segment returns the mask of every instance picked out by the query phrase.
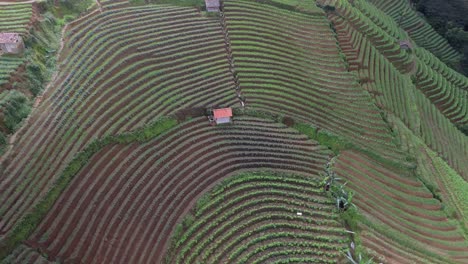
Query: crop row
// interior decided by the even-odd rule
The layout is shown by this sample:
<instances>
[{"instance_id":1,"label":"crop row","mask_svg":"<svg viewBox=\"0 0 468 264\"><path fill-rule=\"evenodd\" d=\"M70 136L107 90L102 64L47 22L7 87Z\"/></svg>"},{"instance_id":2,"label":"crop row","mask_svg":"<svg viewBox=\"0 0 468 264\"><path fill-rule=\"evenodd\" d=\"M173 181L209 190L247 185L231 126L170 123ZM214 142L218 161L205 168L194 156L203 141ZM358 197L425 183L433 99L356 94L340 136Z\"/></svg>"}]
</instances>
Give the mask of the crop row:
<instances>
[{"instance_id":1,"label":"crop row","mask_svg":"<svg viewBox=\"0 0 468 264\"><path fill-rule=\"evenodd\" d=\"M352 29L344 19L331 15L330 18L335 24L338 40L346 57L354 67L361 81L361 85L372 94L378 106L393 113L399 118L416 134L420 134L425 142L435 150L441 153L454 168L463 175L466 168L460 158L467 154L464 150L467 143L461 132L445 118L442 114L422 92L418 90L411 80L410 76L401 74L385 56L379 53L375 47L358 31ZM453 111L462 113L466 107L466 96L457 97L456 93L465 93L466 91L454 87L441 75L425 65L417 58L419 70L432 73L423 76L424 72L419 74L421 84L429 83L434 77L440 76L433 82L437 84L437 80L447 85L446 90L452 87L452 95L450 91L438 93L441 98L447 97L458 102L453 105L457 109ZM442 142L458 142L449 149L447 144ZM438 124L436 129L430 129L430 123ZM466 115L460 114L459 118L462 123ZM421 124L429 130L421 130ZM442 88L443 84L435 87ZM415 101L421 102L415 105ZM354 36L349 39L349 35ZM432 99L436 99L432 94Z\"/></svg>"},{"instance_id":2,"label":"crop row","mask_svg":"<svg viewBox=\"0 0 468 264\"><path fill-rule=\"evenodd\" d=\"M462 125L468 123L468 90L464 90L452 84L442 75L429 67L423 62L418 59L417 60L416 86L423 91L423 92L440 111L453 123Z\"/></svg>"},{"instance_id":3,"label":"crop row","mask_svg":"<svg viewBox=\"0 0 468 264\"><path fill-rule=\"evenodd\" d=\"M405 245L416 251L425 252L426 248L430 251L437 252L441 257L452 259L466 256L468 245L463 236L463 231L453 222L448 220L439 201L433 198L430 191L421 186L417 192L403 189L399 186L392 183L393 179L406 182L410 179L398 175L381 166L371 159L360 154L352 152L343 152L336 163L335 172L349 181L348 186L357 192L354 201L358 208L375 220L368 221L369 228L378 228L378 231L397 242L407 241ZM422 185L413 179L414 184ZM428 253L428 258L435 257Z\"/></svg>"},{"instance_id":4,"label":"crop row","mask_svg":"<svg viewBox=\"0 0 468 264\"><path fill-rule=\"evenodd\" d=\"M417 44L417 45L425 48L434 54L446 63L451 63L460 59L460 54L453 48L449 44L446 39L441 36L413 9L411 7L409 2L405 0L370 0L370 2L390 16L402 27Z\"/></svg>"},{"instance_id":5,"label":"crop row","mask_svg":"<svg viewBox=\"0 0 468 264\"><path fill-rule=\"evenodd\" d=\"M16 57L0 56L0 85L2 85L8 82L11 75L14 71L16 71L21 64L24 63L24 59L20 57Z\"/></svg>"},{"instance_id":6,"label":"crop row","mask_svg":"<svg viewBox=\"0 0 468 264\"><path fill-rule=\"evenodd\" d=\"M230 36L235 63L242 89L248 101L247 105L265 111L291 116L303 122L311 123L352 139L366 147L371 148L375 145L375 149L387 155L393 155L395 149L387 128L368 95L363 92L357 84L353 76L347 73L328 22L324 17L292 12L270 6L249 1L227 1L224 7L228 31ZM276 22L282 20L281 26Z\"/></svg>"},{"instance_id":7,"label":"crop row","mask_svg":"<svg viewBox=\"0 0 468 264\"><path fill-rule=\"evenodd\" d=\"M217 263L235 260L240 263L252 263L266 254L273 252L281 252L291 258L303 255L311 255L325 262L334 263L346 241L343 230L333 214L333 203L323 196L323 202L310 202L324 194L318 186L305 188L301 182L308 178L283 174L271 175L266 172L259 175L254 173L247 173L229 178L201 199L194 210L195 218L188 216L190 224L184 221L174 239L174 246L167 257L169 262L180 263ZM286 181L293 184L297 190L293 191L287 186L281 183ZM317 216L315 212L327 211L328 215ZM297 212L302 212L302 216L298 216ZM270 184L278 181L280 184ZM268 261L267 257L261 261Z\"/></svg>"},{"instance_id":8,"label":"crop row","mask_svg":"<svg viewBox=\"0 0 468 264\"><path fill-rule=\"evenodd\" d=\"M439 59L431 53L423 48L419 47L413 49L417 57L421 60L429 67L433 70L438 72L452 84L459 88L463 90L468 90L468 78L460 73L452 69Z\"/></svg>"},{"instance_id":9,"label":"crop row","mask_svg":"<svg viewBox=\"0 0 468 264\"><path fill-rule=\"evenodd\" d=\"M419 94L416 98L416 104L420 110L419 111L421 115L421 122L420 124L422 133L421 137L426 143L432 149L441 157L451 165L465 180L468 179L468 165L466 162L466 158L468 146L468 138L461 132L423 95Z\"/></svg>"},{"instance_id":10,"label":"crop row","mask_svg":"<svg viewBox=\"0 0 468 264\"><path fill-rule=\"evenodd\" d=\"M376 49L395 65L401 72L407 72L411 63L411 58L406 50L401 49L397 39L393 36L385 29L384 29L379 26L385 24L381 21L377 19L377 25L371 18L375 16L368 17L368 15L371 11L366 9L367 5L363 4L359 5L361 9L368 12L363 12L347 1L341 0L329 0L327 4L334 6L338 14L347 21L351 27L358 31L370 41Z\"/></svg>"},{"instance_id":11,"label":"crop row","mask_svg":"<svg viewBox=\"0 0 468 264\"><path fill-rule=\"evenodd\" d=\"M215 21L200 17L193 9L152 6L123 9L111 9L89 19L71 30L65 48L69 55L52 87L45 95L41 109L32 114L31 123L20 134L21 139L3 165L1 186L3 191L0 195L5 202L0 205L0 213L3 219L0 228L2 232L7 232L17 221L51 185L73 156L96 137L133 130L164 115L171 114L181 108L202 107L220 104L233 105L236 101L232 75L229 71L221 29ZM179 17L176 23L170 19L175 16Z\"/></svg>"},{"instance_id":12,"label":"crop row","mask_svg":"<svg viewBox=\"0 0 468 264\"><path fill-rule=\"evenodd\" d=\"M13 251L13 252L4 259L3 258L2 263L21 263L40 264L49 263L44 257L40 255L41 254L29 246L23 244L19 246Z\"/></svg>"},{"instance_id":13,"label":"crop row","mask_svg":"<svg viewBox=\"0 0 468 264\"><path fill-rule=\"evenodd\" d=\"M31 18L32 14L32 7L31 3L27 3L23 4L1 5L0 8L0 32L10 32L23 33L27 33L27 25Z\"/></svg>"},{"instance_id":14,"label":"crop row","mask_svg":"<svg viewBox=\"0 0 468 264\"><path fill-rule=\"evenodd\" d=\"M41 224L32 240L38 243L53 256L64 260L76 255L84 261L125 262L159 262L167 246L170 233L175 229L175 224L190 208L194 200L208 188L221 179L242 170L271 169L289 171L301 174L317 175L327 158L327 151L286 126L255 118L235 118L233 125L214 127L209 125L205 118L196 118L180 125L160 139L141 145L118 145L104 149L93 158L88 165L75 178L57 202ZM114 245L106 244L104 239L110 239ZM97 255L102 257L96 260Z\"/></svg>"}]
</instances>

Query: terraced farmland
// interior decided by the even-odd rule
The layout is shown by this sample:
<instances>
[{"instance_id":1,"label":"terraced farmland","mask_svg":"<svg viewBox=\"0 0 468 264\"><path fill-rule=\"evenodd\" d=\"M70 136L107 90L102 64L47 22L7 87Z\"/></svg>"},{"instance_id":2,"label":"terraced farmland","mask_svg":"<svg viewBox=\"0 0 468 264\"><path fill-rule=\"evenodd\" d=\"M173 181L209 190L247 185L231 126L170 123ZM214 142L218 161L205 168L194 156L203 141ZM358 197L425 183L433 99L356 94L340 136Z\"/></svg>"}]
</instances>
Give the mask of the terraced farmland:
<instances>
[{"instance_id":1,"label":"terraced farmland","mask_svg":"<svg viewBox=\"0 0 468 264\"><path fill-rule=\"evenodd\" d=\"M323 14L313 15L287 11L264 4L259 4L249 1L226 1L224 9L236 67L241 84L241 89L247 100L247 105L253 108L289 116L301 121L313 124L347 138L368 148L372 148L386 155L399 157L388 133L388 129L369 97L360 88L353 76L347 72L342 60L337 53L336 40ZM281 26L276 22L282 21Z\"/></svg>"},{"instance_id":2,"label":"terraced farmland","mask_svg":"<svg viewBox=\"0 0 468 264\"><path fill-rule=\"evenodd\" d=\"M369 0L370 2L389 15L397 22L402 29L404 29L419 46L426 48L446 63L452 63L460 60L460 54L453 48L449 44L445 39L441 36L420 16L411 7L409 2L404 0Z\"/></svg>"},{"instance_id":3,"label":"terraced farmland","mask_svg":"<svg viewBox=\"0 0 468 264\"><path fill-rule=\"evenodd\" d=\"M9 56L4 55L0 56L0 86L9 82L11 74L19 68L24 62L24 58L15 56Z\"/></svg>"},{"instance_id":4,"label":"terraced farmland","mask_svg":"<svg viewBox=\"0 0 468 264\"><path fill-rule=\"evenodd\" d=\"M30 23L33 11L32 4L30 3L16 3L18 4L4 5L0 5L0 32L12 32L23 33L23 34L28 32L27 25Z\"/></svg>"},{"instance_id":5,"label":"terraced farmland","mask_svg":"<svg viewBox=\"0 0 468 264\"><path fill-rule=\"evenodd\" d=\"M20 245L22 246L17 247L13 253L5 259L4 258L3 262L8 263L29 263L40 264L51 263L38 252L30 247L24 245Z\"/></svg>"},{"instance_id":6,"label":"terraced farmland","mask_svg":"<svg viewBox=\"0 0 468 264\"><path fill-rule=\"evenodd\" d=\"M468 263L467 217L468 139L463 133L468 120L468 78L456 72L446 64L458 61L460 56L414 12L405 1L371 0L224 0L218 13L204 12L203 1L131 0L99 0L66 26L61 43L49 48L61 50L55 66L44 63L55 75L20 130L9 139L8 151L0 157L0 263L346 263L346 253L357 260L361 254L377 263ZM0 5L0 27L17 26L21 34L27 34L31 19L49 19L50 24L69 20L62 1L49 0L41 6L49 11L44 17L34 17L36 4L10 0ZM20 57L0 56L0 83L5 90L23 83L10 83L10 72L24 64ZM234 115L230 124L217 125L209 122L211 108L231 107ZM55 28L35 35L35 48L58 37ZM0 102L10 93L1 91Z\"/></svg>"},{"instance_id":7,"label":"terraced farmland","mask_svg":"<svg viewBox=\"0 0 468 264\"><path fill-rule=\"evenodd\" d=\"M69 28L70 32L64 51L68 56L51 89L43 96L43 103L30 119L30 124L19 133L18 144L2 165L0 186L2 190L0 197L5 202L0 205L0 234L5 234L51 185L70 160L92 140L103 136L132 130L179 109L201 106L220 105L237 105L232 75L229 71L221 28L216 20L201 17L188 8L161 6L146 7L126 7L109 9Z\"/></svg>"},{"instance_id":8,"label":"terraced farmland","mask_svg":"<svg viewBox=\"0 0 468 264\"><path fill-rule=\"evenodd\" d=\"M353 19L349 14L346 19L330 12L329 18L334 24L337 34L337 38L350 66L350 70L356 72L359 77L362 87L371 93L376 100L376 104L387 112L396 115L410 128L424 139L426 143L441 154L458 172L467 177L468 168L464 160L467 155L466 151L468 144L467 138L453 124L464 124L468 122L467 104L468 96L463 87L468 78L453 73L453 70L443 70L439 68L434 55L425 53L426 61L434 61L428 65L417 58L413 58L413 69L410 73L402 64L386 55L385 50L380 49L374 42L379 40L368 36L368 31L354 25ZM342 1L326 1L330 5L335 4L339 13L352 14L351 9L357 14L361 14L356 8ZM412 73L416 81L414 86L411 77ZM447 142L456 142L448 148ZM397 39L389 37L396 44ZM386 17L381 17L377 20L382 21ZM376 30L385 31L376 26Z\"/></svg>"},{"instance_id":9,"label":"terraced farmland","mask_svg":"<svg viewBox=\"0 0 468 264\"><path fill-rule=\"evenodd\" d=\"M51 260L79 259L85 262L106 263L118 262L129 263L160 263L175 225L193 205L196 199L224 178L242 171L266 169L284 171L316 178L328 159L328 151L286 126L276 124L271 121L248 117L244 118L238 117L231 126L214 128L208 124L206 118L199 118L183 123L161 138L142 145L134 144L108 146L93 157L88 166L82 169L46 217L28 243L45 251Z\"/></svg>"},{"instance_id":10,"label":"terraced farmland","mask_svg":"<svg viewBox=\"0 0 468 264\"><path fill-rule=\"evenodd\" d=\"M0 5L0 32L14 32L24 34L28 32L28 24L30 23L32 16L32 3L26 3L24 4ZM21 56L8 56L0 54L0 87L4 84L8 82L12 73L18 69L21 64L23 64L25 59Z\"/></svg>"},{"instance_id":11,"label":"terraced farmland","mask_svg":"<svg viewBox=\"0 0 468 264\"><path fill-rule=\"evenodd\" d=\"M347 151L342 153L336 163L335 170L339 175L345 177L348 181L348 186L356 192L355 202L358 207L369 220L365 225L369 225L366 229L366 234L362 236L364 246L385 256L385 263L425 263L427 259L433 263L446 263L450 261L456 261L462 263L468 262L468 244L463 235L463 231L452 221L448 220L439 201L433 198L431 192L420 182L412 178L401 176L371 159L361 154Z\"/></svg>"},{"instance_id":12,"label":"terraced farmland","mask_svg":"<svg viewBox=\"0 0 468 264\"><path fill-rule=\"evenodd\" d=\"M188 220L192 223L178 234L180 238L175 240L174 247L166 258L169 263L223 263L236 261L236 263L280 263L290 261L305 263L335 263L335 259L340 258L340 251L346 247L346 234L334 211L334 202L325 196L318 182L311 181L310 177L299 177L291 175L278 175L267 173L248 173L234 176L224 181L206 196L197 204L194 216L190 216Z\"/></svg>"}]
</instances>

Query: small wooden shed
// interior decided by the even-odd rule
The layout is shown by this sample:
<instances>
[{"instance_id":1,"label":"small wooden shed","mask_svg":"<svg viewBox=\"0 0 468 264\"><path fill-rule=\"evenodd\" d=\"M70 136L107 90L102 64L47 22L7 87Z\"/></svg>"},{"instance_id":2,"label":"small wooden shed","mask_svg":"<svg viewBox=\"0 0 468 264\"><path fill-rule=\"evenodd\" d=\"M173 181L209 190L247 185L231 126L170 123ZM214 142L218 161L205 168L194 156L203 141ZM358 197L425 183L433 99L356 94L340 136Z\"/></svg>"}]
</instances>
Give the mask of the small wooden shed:
<instances>
[{"instance_id":1,"label":"small wooden shed","mask_svg":"<svg viewBox=\"0 0 468 264\"><path fill-rule=\"evenodd\" d=\"M205 0L206 8L207 11L210 12L219 12L220 10L220 0Z\"/></svg>"},{"instance_id":2,"label":"small wooden shed","mask_svg":"<svg viewBox=\"0 0 468 264\"><path fill-rule=\"evenodd\" d=\"M24 43L21 36L17 33L0 33L0 53L3 53L18 54L24 51Z\"/></svg>"},{"instance_id":3,"label":"small wooden shed","mask_svg":"<svg viewBox=\"0 0 468 264\"><path fill-rule=\"evenodd\" d=\"M232 113L232 109L230 108L223 108L219 109L213 109L213 117L216 124L221 124L230 123L233 115Z\"/></svg>"},{"instance_id":4,"label":"small wooden shed","mask_svg":"<svg viewBox=\"0 0 468 264\"><path fill-rule=\"evenodd\" d=\"M401 49L405 49L408 50L412 49L412 45L410 41L406 40L401 40L400 39L399 44L401 48Z\"/></svg>"}]
</instances>

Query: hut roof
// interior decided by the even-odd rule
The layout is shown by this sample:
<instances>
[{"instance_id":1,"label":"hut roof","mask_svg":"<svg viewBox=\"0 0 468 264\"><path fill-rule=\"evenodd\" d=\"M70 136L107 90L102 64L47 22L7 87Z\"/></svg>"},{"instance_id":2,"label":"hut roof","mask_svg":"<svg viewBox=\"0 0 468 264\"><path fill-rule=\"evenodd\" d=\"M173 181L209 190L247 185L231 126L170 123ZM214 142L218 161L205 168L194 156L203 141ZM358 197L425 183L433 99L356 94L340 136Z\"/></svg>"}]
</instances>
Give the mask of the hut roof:
<instances>
[{"instance_id":1,"label":"hut roof","mask_svg":"<svg viewBox=\"0 0 468 264\"><path fill-rule=\"evenodd\" d=\"M221 109L214 109L213 111L213 115L215 119L230 117L232 117L232 109L230 108L223 108Z\"/></svg>"},{"instance_id":2,"label":"hut roof","mask_svg":"<svg viewBox=\"0 0 468 264\"><path fill-rule=\"evenodd\" d=\"M19 34L17 33L0 33L0 43L8 44L15 43L19 42L21 38Z\"/></svg>"},{"instance_id":3,"label":"hut roof","mask_svg":"<svg viewBox=\"0 0 468 264\"><path fill-rule=\"evenodd\" d=\"M206 7L209 8L219 8L220 6L220 1L218 0L205 0Z\"/></svg>"}]
</instances>

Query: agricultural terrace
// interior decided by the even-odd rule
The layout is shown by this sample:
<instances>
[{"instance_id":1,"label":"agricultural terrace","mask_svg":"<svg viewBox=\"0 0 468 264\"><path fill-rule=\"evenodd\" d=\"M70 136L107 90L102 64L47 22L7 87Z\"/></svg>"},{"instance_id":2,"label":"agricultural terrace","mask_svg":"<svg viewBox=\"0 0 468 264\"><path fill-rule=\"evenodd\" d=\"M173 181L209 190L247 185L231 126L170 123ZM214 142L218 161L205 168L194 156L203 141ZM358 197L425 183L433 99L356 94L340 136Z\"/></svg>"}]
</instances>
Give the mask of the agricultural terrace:
<instances>
[{"instance_id":1,"label":"agricultural terrace","mask_svg":"<svg viewBox=\"0 0 468 264\"><path fill-rule=\"evenodd\" d=\"M437 71L439 73L453 85L463 90L468 90L468 78L465 76L449 67L427 50L419 47L414 49L416 56L421 60L429 67L433 70Z\"/></svg>"},{"instance_id":2,"label":"agricultural terrace","mask_svg":"<svg viewBox=\"0 0 468 264\"><path fill-rule=\"evenodd\" d=\"M461 89L454 85L441 74L427 66L424 62L418 59L417 62L416 85L426 96L452 123L462 125L468 123L468 90Z\"/></svg>"},{"instance_id":3,"label":"agricultural terrace","mask_svg":"<svg viewBox=\"0 0 468 264\"><path fill-rule=\"evenodd\" d=\"M449 75L451 71L438 69L434 70L417 58L414 59L416 85L412 82L411 75L382 51L374 45L373 39L369 37L367 32L353 26L354 22L332 13L327 16L333 22L337 35L337 39L348 62L351 71L356 73L360 80L361 86L373 96L377 106L389 113L396 115L401 120L415 133L423 138L426 144L442 155L456 170L466 178L468 169L468 164L463 161L467 156L468 140L455 126L452 122L462 124L467 122L467 98L466 91L455 84L462 84L467 78L453 73L451 79ZM355 7L345 5L341 2L336 1L335 5L339 3L351 10ZM426 53L426 57L431 57L435 60L434 55ZM449 145L448 142L455 142Z\"/></svg>"},{"instance_id":4,"label":"agricultural terrace","mask_svg":"<svg viewBox=\"0 0 468 264\"><path fill-rule=\"evenodd\" d=\"M0 32L8 32L19 33L24 34L28 32L28 25L30 22L32 15L32 3L26 3L23 4L0 5ZM20 65L24 63L24 57L0 55L0 87L8 82L12 73L17 70ZM0 94L3 90L0 88Z\"/></svg>"},{"instance_id":5,"label":"agricultural terrace","mask_svg":"<svg viewBox=\"0 0 468 264\"><path fill-rule=\"evenodd\" d=\"M348 182L347 186L356 192L354 202L361 213L368 219L364 221L365 231L361 236L364 247L386 258L381 260L385 263L427 263L427 259L432 263L447 263L451 261L462 263L468 262L468 244L461 229L456 222L448 220L446 214L442 209L442 205L424 185L414 177L401 176L385 166L362 154L351 151L344 151L340 155L334 167L334 171L341 177L345 178Z\"/></svg>"},{"instance_id":6,"label":"agricultural terrace","mask_svg":"<svg viewBox=\"0 0 468 264\"><path fill-rule=\"evenodd\" d=\"M61 66L58 76L44 95L42 104L31 116L28 125L21 130L17 139L18 144L7 154L0 171L0 200L5 201L0 204L0 236L12 228L20 217L26 213L50 187L69 161L92 140L107 135L130 131L149 123L164 115L173 113L180 109L201 106L220 105L229 106L238 104L234 89L233 76L229 69L221 27L215 19L201 17L194 9L164 6L129 7L117 5L110 8L106 6L102 13L97 13L68 28L67 39L62 55L67 54Z\"/></svg>"},{"instance_id":7,"label":"agricultural terrace","mask_svg":"<svg viewBox=\"0 0 468 264\"><path fill-rule=\"evenodd\" d=\"M363 34L381 54L385 55L387 59L391 61L401 72L409 72L411 69L412 60L407 51L403 49L401 49L397 39L395 39L394 35L400 35L391 24L385 23L385 19L381 19L380 16L369 16L369 14L374 12L370 5L363 1L356 1L354 6L346 0L324 0L320 2L325 6L331 6L335 8L335 10L332 14L332 18L338 15L340 19L347 21L348 33L350 38L358 43L362 40L359 35L355 36L357 32ZM386 25L386 30L382 29L379 25Z\"/></svg>"},{"instance_id":8,"label":"agricultural terrace","mask_svg":"<svg viewBox=\"0 0 468 264\"><path fill-rule=\"evenodd\" d=\"M221 180L240 171L268 169L287 172L316 178L327 161L329 152L296 131L284 125L261 119L248 117L236 117L232 125L212 127L204 116L182 123L160 138L144 144L111 145L94 155L88 165L81 170L57 201L27 243L36 247L47 254L50 260L69 260L75 258L87 263L160 263L169 244L171 235L176 225L190 209L198 198Z\"/></svg>"},{"instance_id":9,"label":"agricultural terrace","mask_svg":"<svg viewBox=\"0 0 468 264\"><path fill-rule=\"evenodd\" d=\"M24 58L23 57L7 55L1 55L0 58L0 87L5 84L9 82L12 73L18 69L24 62ZM4 92L4 89L0 88L0 92Z\"/></svg>"},{"instance_id":10,"label":"agricultural terrace","mask_svg":"<svg viewBox=\"0 0 468 264\"><path fill-rule=\"evenodd\" d=\"M2 263L23 263L46 264L51 262L42 256L38 251L30 247L25 245L21 245L15 249L13 253L6 258L4 259Z\"/></svg>"},{"instance_id":11,"label":"agricultural terrace","mask_svg":"<svg viewBox=\"0 0 468 264\"><path fill-rule=\"evenodd\" d=\"M193 210L176 229L174 236L173 248L169 250L166 260L167 263L253 263L287 263L292 261L302 263L336 263L337 259L342 258L342 250L347 247L347 236L342 225L337 219L334 201L325 195L318 181L312 181L310 176L297 176L264 172L265 173L246 173L228 178L200 199Z\"/></svg>"},{"instance_id":12,"label":"agricultural terrace","mask_svg":"<svg viewBox=\"0 0 468 264\"><path fill-rule=\"evenodd\" d=\"M312 1L290 0L224 0L221 14L208 14L199 8L156 4L132 4L125 0L100 0L94 10L67 25L55 76L42 97L42 101L15 136L11 147L0 160L0 254L9 254L5 261L12 263L76 262L91 263L215 263L234 261L246 263L277 263L300 262L336 263L345 257L341 252L350 244L334 210L333 200L320 190L318 182L325 167L348 182L345 187L355 194L353 202L361 216L346 221L346 227L358 231L353 239L359 248L382 263L467 263L466 214L466 181L468 177L468 139L458 128L467 124L467 79L444 64L459 61L459 54L402 0L316 0L321 9ZM26 30L33 14L31 4L21 2L0 8L17 10L0 14L0 26L14 24ZM213 106L236 108L232 124L212 127L200 111ZM10 73L25 63L19 58L1 55L0 60L0 83L6 84L11 78ZM0 103L12 113L19 112L4 99L18 94L1 91ZM33 39L42 43L57 37L55 32L44 32ZM153 124L166 124L153 136ZM400 47L401 39L413 47ZM11 12L19 19L5 19ZM345 220L354 209L340 216ZM333 152L338 157L330 162Z\"/></svg>"},{"instance_id":13,"label":"agricultural terrace","mask_svg":"<svg viewBox=\"0 0 468 264\"><path fill-rule=\"evenodd\" d=\"M393 144L388 128L368 94L361 89L353 75L347 72L343 59L339 55L336 39L322 10L315 14L304 14L250 1L224 1L224 12L242 92L247 99L247 106L264 111L292 117L302 122L310 123L347 138L360 145L395 159L402 158Z\"/></svg>"},{"instance_id":14,"label":"agricultural terrace","mask_svg":"<svg viewBox=\"0 0 468 264\"><path fill-rule=\"evenodd\" d=\"M423 47L431 52L445 63L449 64L458 62L461 56L454 48L450 46L446 39L439 35L411 6L409 1L403 0L368 0L381 10L393 18L397 22L399 26L407 32L411 38L413 40L418 44L416 45Z\"/></svg>"},{"instance_id":15,"label":"agricultural terrace","mask_svg":"<svg viewBox=\"0 0 468 264\"><path fill-rule=\"evenodd\" d=\"M25 4L20 4L0 5L0 32L11 32L22 33L24 34L28 32L28 28L27 27L31 20L33 11L32 3L23 3Z\"/></svg>"}]
</instances>

